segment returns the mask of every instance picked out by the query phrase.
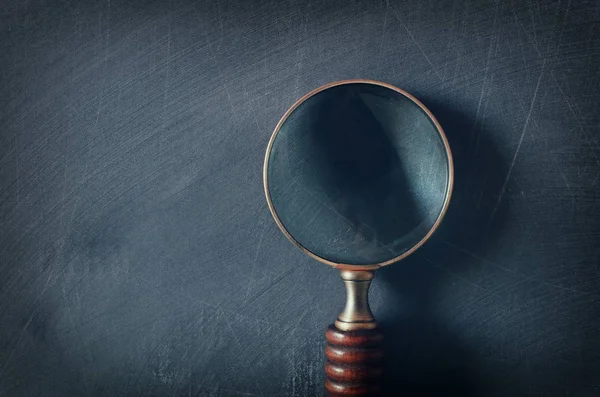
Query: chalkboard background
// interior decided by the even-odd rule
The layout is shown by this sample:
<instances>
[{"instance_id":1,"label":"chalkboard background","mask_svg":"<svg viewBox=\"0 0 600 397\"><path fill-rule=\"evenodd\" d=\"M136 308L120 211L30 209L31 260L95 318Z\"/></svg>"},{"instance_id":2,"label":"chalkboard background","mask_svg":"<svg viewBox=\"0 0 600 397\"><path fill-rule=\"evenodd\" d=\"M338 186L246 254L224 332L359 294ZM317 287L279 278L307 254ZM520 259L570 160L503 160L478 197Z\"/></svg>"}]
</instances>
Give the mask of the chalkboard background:
<instances>
[{"instance_id":1,"label":"chalkboard background","mask_svg":"<svg viewBox=\"0 0 600 397\"><path fill-rule=\"evenodd\" d=\"M261 167L268 139L280 116L302 94L326 82L350 78L369 78L388 82L412 92L434 112L447 132L456 162L456 190L446 221L432 240L406 261L377 272L371 295L372 307L387 336L386 391L415 395L510 396L596 396L600 394L600 80L600 3L596 1L296 1L27 1L0 2L0 396L310 396L323 394L324 331L343 307L344 291L338 272L304 256L284 238L271 218L262 192Z\"/></svg>"}]
</instances>

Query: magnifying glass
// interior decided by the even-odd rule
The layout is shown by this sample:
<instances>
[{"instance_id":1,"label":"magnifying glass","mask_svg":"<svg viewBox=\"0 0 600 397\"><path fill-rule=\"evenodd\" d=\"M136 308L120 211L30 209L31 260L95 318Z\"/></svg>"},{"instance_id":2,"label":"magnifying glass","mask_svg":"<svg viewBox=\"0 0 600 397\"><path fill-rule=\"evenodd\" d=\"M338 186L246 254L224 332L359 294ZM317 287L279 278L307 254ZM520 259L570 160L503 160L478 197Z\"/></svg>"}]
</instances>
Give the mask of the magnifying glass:
<instances>
[{"instance_id":1,"label":"magnifying glass","mask_svg":"<svg viewBox=\"0 0 600 397\"><path fill-rule=\"evenodd\" d=\"M411 94L389 84L368 80L346 80L328 84L313 90L297 101L284 115L277 125L267 147L263 173L265 192L269 208L278 226L288 239L305 253L317 260L340 270L347 292L346 307L326 332L326 388L331 395L348 396L378 395L381 372L382 337L368 303L368 289L376 269L398 262L422 246L438 227L448 207L453 183L453 164L449 144L441 127L431 112Z\"/></svg>"}]
</instances>

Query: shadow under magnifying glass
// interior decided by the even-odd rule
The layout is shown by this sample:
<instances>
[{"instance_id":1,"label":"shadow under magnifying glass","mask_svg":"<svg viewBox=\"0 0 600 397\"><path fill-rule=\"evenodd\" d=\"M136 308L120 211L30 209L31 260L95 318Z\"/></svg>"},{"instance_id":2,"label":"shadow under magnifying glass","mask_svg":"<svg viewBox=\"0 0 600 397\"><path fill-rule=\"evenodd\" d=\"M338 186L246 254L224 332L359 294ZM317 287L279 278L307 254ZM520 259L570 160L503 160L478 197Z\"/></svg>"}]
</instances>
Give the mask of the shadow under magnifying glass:
<instances>
[{"instance_id":1,"label":"shadow under magnifying glass","mask_svg":"<svg viewBox=\"0 0 600 397\"><path fill-rule=\"evenodd\" d=\"M436 267L436 261L458 275L470 264L464 263L464 252L475 252L483 256L487 248L502 231L506 202L498 206L497 198L501 191L507 164L501 157L492 143L485 139L485 124L480 127L478 136L473 137L470 133L473 129L473 119L447 105L426 100L425 104L436 117L444 129L453 152L455 168L455 183L452 201L442 225L427 244L414 254L398 264L380 269L377 278L382 284L382 299L385 303L380 311L376 313L385 338L384 395L432 396L447 395L467 397L478 396L478 364L467 341L450 331L434 313L436 291L447 281L448 274Z\"/></svg>"}]
</instances>

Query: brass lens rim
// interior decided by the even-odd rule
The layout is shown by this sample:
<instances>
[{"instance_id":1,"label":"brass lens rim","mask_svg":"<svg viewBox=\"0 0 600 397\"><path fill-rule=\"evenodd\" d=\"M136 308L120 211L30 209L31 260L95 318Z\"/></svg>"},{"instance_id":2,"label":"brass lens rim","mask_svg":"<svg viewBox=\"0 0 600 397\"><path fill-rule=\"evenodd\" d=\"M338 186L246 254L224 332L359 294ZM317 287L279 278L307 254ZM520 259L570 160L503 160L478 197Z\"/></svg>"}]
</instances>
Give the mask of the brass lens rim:
<instances>
[{"instance_id":1,"label":"brass lens rim","mask_svg":"<svg viewBox=\"0 0 600 397\"><path fill-rule=\"evenodd\" d=\"M321 86L309 92L296 101L286 112L275 127L268 144L266 151L263 170L263 181L266 198L269 209L278 227L288 239L302 251L314 259L338 269L347 270L374 270L397 262L412 254L425 243L438 228L447 211L451 198L454 182L454 165L451 150L446 136L440 124L428 108L414 96L404 90L390 84L374 80L362 79L348 79L329 83ZM363 84L371 84L387 88L397 92L409 99L423 110L434 124L442 140L446 153L448 169L448 180L445 198L442 209L433 225L425 236L409 250L398 256L383 262L365 265L358 265L346 263L337 263L324 258L308 250L293 237L284 226L275 209L269 192L268 173L269 160L273 144L281 127L294 110L305 101L324 90L337 86L356 83Z\"/></svg>"}]
</instances>

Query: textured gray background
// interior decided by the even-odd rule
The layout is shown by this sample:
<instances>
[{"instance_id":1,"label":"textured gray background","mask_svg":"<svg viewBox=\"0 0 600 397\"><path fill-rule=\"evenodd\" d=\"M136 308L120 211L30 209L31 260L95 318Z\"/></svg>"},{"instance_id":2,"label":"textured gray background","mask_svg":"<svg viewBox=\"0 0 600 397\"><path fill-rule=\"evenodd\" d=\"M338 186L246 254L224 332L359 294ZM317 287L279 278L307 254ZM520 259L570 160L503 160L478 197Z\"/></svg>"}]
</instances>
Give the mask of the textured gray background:
<instances>
[{"instance_id":1,"label":"textured gray background","mask_svg":"<svg viewBox=\"0 0 600 397\"><path fill-rule=\"evenodd\" d=\"M600 3L582 0L532 1L241 1L0 1L0 396L167 396L302 396L322 394L324 328L340 312L344 290L336 271L304 257L282 236L269 215L262 192L261 171L264 148L279 117L302 93L332 80L361 77L383 80L411 91L431 108L447 131L456 159L456 192L446 222L434 239L407 261L379 272L372 291L372 306L388 337L387 388L411 395L516 396L597 396L600 392L600 134Z\"/></svg>"}]
</instances>

